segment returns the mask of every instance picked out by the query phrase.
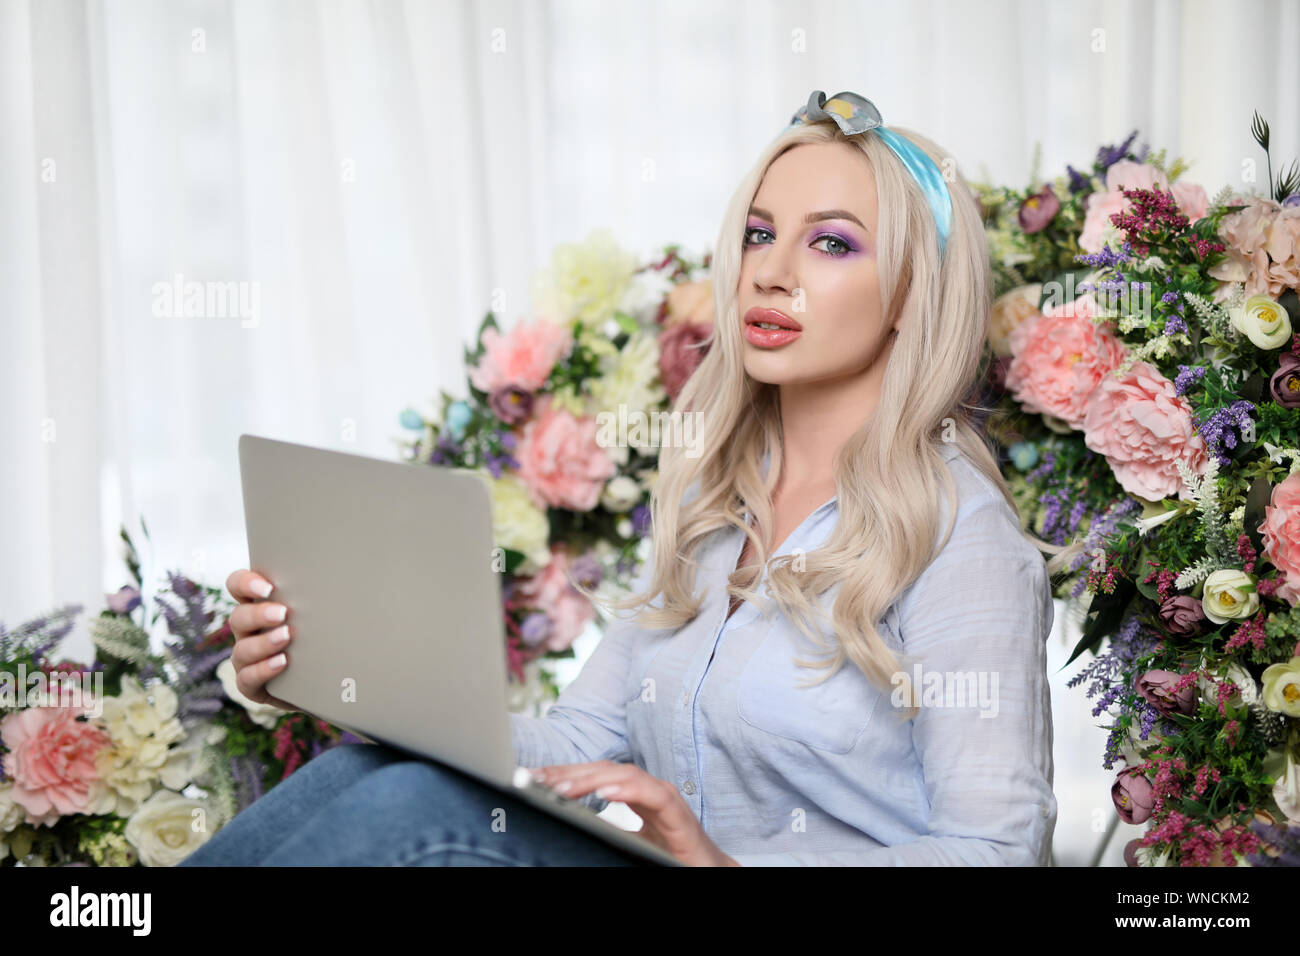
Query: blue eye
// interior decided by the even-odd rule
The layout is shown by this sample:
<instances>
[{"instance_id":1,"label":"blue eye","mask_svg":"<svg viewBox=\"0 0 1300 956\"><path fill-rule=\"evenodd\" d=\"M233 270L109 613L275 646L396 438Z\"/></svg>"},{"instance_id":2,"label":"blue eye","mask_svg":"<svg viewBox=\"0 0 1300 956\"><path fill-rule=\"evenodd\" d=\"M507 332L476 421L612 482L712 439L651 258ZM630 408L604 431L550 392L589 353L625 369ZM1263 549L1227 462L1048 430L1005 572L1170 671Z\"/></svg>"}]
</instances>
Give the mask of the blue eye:
<instances>
[{"instance_id":1,"label":"blue eye","mask_svg":"<svg viewBox=\"0 0 1300 956\"><path fill-rule=\"evenodd\" d=\"M771 232L761 227L750 227L745 230L742 239L742 244L746 245L750 244L749 239L751 233L760 232L771 235Z\"/></svg>"},{"instance_id":2,"label":"blue eye","mask_svg":"<svg viewBox=\"0 0 1300 956\"><path fill-rule=\"evenodd\" d=\"M851 250L849 246L842 240L836 236L828 235L824 235L815 240L814 245L818 242L827 241L837 244L843 248L843 252L835 253L828 249L824 251L833 257L841 257L848 254Z\"/></svg>"}]
</instances>

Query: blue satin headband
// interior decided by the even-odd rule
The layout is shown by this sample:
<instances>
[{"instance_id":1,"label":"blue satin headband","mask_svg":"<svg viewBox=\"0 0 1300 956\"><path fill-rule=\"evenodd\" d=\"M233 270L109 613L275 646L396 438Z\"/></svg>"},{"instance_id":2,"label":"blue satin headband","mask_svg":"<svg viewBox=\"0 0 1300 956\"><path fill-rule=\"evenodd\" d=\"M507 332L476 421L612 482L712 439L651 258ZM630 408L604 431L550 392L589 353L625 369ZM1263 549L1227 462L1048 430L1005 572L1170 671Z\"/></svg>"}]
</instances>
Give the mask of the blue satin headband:
<instances>
[{"instance_id":1,"label":"blue satin headband","mask_svg":"<svg viewBox=\"0 0 1300 956\"><path fill-rule=\"evenodd\" d=\"M823 91L812 91L807 103L794 114L789 127L831 118L846 135L874 130L902 161L919 185L931 208L937 231L940 257L942 258L950 231L952 218L951 198L943 175L930 156L910 141L885 127L879 111L870 101L852 92L841 92L828 100Z\"/></svg>"}]
</instances>

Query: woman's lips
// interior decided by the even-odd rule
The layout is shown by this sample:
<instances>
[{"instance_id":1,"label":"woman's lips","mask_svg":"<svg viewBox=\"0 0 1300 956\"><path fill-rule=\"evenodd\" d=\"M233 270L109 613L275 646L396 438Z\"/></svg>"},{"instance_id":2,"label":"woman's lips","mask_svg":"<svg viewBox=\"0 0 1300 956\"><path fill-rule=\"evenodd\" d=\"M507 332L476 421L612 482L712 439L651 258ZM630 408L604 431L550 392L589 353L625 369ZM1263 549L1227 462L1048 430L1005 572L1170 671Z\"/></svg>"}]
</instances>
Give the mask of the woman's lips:
<instances>
[{"instance_id":1,"label":"woman's lips","mask_svg":"<svg viewBox=\"0 0 1300 956\"><path fill-rule=\"evenodd\" d=\"M747 341L758 347L767 348L779 347L795 340L801 333L801 325L781 311L768 308L754 307L747 311L745 317L745 333ZM758 323L783 326L781 328L761 328Z\"/></svg>"},{"instance_id":2,"label":"woman's lips","mask_svg":"<svg viewBox=\"0 0 1300 956\"><path fill-rule=\"evenodd\" d=\"M781 329L767 329L761 328L754 324L746 324L745 335L747 341L754 346L762 348L773 348L785 345L797 339L801 334L799 330Z\"/></svg>"}]
</instances>

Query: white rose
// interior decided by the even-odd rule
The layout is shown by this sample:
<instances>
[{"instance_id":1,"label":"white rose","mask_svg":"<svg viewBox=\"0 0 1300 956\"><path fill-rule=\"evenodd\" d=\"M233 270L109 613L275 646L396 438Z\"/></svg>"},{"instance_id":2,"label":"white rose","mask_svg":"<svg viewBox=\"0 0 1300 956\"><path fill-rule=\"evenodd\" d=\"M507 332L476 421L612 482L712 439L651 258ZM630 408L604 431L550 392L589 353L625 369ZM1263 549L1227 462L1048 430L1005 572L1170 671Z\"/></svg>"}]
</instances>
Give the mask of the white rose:
<instances>
[{"instance_id":1,"label":"white rose","mask_svg":"<svg viewBox=\"0 0 1300 956\"><path fill-rule=\"evenodd\" d=\"M1276 302L1264 295L1255 295L1248 298L1243 305L1232 313L1231 320L1233 327L1246 336L1260 349L1276 349L1287 343L1293 334L1288 312Z\"/></svg>"},{"instance_id":2,"label":"white rose","mask_svg":"<svg viewBox=\"0 0 1300 956\"><path fill-rule=\"evenodd\" d=\"M231 659L227 658L216 668L216 675L220 681L227 696L245 708L254 722L268 729L273 728L286 711L276 706L253 701L241 693L236 684L236 671Z\"/></svg>"},{"instance_id":3,"label":"white rose","mask_svg":"<svg viewBox=\"0 0 1300 956\"><path fill-rule=\"evenodd\" d=\"M621 513L629 511L639 503L642 492L641 488L635 480L625 475L617 475L606 483L601 498L602 505L612 512Z\"/></svg>"},{"instance_id":4,"label":"white rose","mask_svg":"<svg viewBox=\"0 0 1300 956\"><path fill-rule=\"evenodd\" d=\"M1160 744L1163 738L1153 727L1145 740L1141 739L1141 727L1139 721L1135 721L1130 727L1128 734L1119 745L1119 752L1128 766L1132 766L1142 763L1145 759L1145 753Z\"/></svg>"},{"instance_id":5,"label":"white rose","mask_svg":"<svg viewBox=\"0 0 1300 956\"><path fill-rule=\"evenodd\" d=\"M1210 620L1217 624L1251 617L1259 607L1259 598L1253 576L1237 569L1223 569L1212 573L1205 579L1202 601L1203 609Z\"/></svg>"},{"instance_id":6,"label":"white rose","mask_svg":"<svg viewBox=\"0 0 1300 956\"><path fill-rule=\"evenodd\" d=\"M206 801L187 797L166 789L158 791L142 804L126 823L125 836L139 851L140 861L147 866L174 866L190 855L211 837L210 826L216 817Z\"/></svg>"}]
</instances>

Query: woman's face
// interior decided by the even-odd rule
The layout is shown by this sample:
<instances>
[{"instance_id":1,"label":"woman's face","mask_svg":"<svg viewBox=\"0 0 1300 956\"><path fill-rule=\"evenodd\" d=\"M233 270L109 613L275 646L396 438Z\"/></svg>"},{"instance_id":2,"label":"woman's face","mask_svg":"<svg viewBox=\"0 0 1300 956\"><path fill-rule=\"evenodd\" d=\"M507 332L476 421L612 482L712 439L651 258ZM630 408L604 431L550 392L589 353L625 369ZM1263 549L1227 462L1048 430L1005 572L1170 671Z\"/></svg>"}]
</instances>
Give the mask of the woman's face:
<instances>
[{"instance_id":1,"label":"woman's face","mask_svg":"<svg viewBox=\"0 0 1300 956\"><path fill-rule=\"evenodd\" d=\"M750 207L746 225L737 298L746 371L758 381L776 385L803 384L856 376L873 367L890 339L890 329L882 326L882 306L876 259L877 193L873 174L863 154L842 143L798 144L771 163ZM755 320L789 321L800 329L797 333L765 332L750 325ZM777 310L785 317L761 312L765 309Z\"/></svg>"}]
</instances>

